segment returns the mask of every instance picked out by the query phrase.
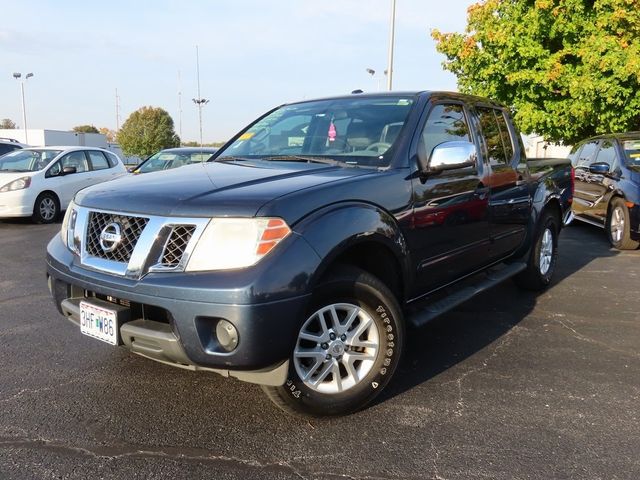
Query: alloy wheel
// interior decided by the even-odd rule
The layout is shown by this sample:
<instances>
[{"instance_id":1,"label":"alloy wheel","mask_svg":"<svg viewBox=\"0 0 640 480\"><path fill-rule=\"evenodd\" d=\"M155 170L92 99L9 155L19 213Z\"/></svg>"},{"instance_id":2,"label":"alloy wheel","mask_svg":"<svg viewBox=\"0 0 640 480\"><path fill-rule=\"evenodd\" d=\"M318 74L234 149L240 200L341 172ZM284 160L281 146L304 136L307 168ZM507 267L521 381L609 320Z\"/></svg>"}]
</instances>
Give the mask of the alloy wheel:
<instances>
[{"instance_id":1,"label":"alloy wheel","mask_svg":"<svg viewBox=\"0 0 640 480\"><path fill-rule=\"evenodd\" d=\"M42 199L39 206L39 211L41 216L45 221L49 221L53 220L56 214L56 209L57 211L56 205L54 200L48 197Z\"/></svg>"},{"instance_id":2,"label":"alloy wheel","mask_svg":"<svg viewBox=\"0 0 640 480\"><path fill-rule=\"evenodd\" d=\"M293 355L293 363L299 377L308 388L322 393L335 394L348 390L359 384L372 369L380 348L380 333L375 321L367 312L358 306L346 303L335 303L321 308L309 317L301 328Z\"/></svg>"},{"instance_id":3,"label":"alloy wheel","mask_svg":"<svg viewBox=\"0 0 640 480\"><path fill-rule=\"evenodd\" d=\"M620 207L617 207L612 211L610 223L610 227L611 237L614 242L618 243L622 240L624 232L625 224L624 217L624 213Z\"/></svg>"},{"instance_id":4,"label":"alloy wheel","mask_svg":"<svg viewBox=\"0 0 640 480\"><path fill-rule=\"evenodd\" d=\"M550 268L552 262L553 252L553 234L549 228L546 228L543 234L541 242L539 264L540 272L542 275L546 275Z\"/></svg>"}]
</instances>

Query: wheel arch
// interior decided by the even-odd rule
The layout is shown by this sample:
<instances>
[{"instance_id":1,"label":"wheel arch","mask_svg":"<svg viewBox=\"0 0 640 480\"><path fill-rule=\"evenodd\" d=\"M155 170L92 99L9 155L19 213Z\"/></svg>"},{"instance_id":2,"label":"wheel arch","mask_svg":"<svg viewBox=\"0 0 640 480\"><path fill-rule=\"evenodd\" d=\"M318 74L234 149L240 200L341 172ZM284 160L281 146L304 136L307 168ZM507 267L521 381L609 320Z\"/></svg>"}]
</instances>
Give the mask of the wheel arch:
<instances>
[{"instance_id":1,"label":"wheel arch","mask_svg":"<svg viewBox=\"0 0 640 480\"><path fill-rule=\"evenodd\" d=\"M296 228L320 256L321 261L309 283L311 290L320 283L332 269L339 265L352 265L370 273L380 279L396 296L399 303L403 302L406 296L406 289L410 282L408 265L409 254L405 239L397 222L393 215L374 205L351 202L328 207L301 222ZM328 236L327 232L338 232Z\"/></svg>"}]
</instances>

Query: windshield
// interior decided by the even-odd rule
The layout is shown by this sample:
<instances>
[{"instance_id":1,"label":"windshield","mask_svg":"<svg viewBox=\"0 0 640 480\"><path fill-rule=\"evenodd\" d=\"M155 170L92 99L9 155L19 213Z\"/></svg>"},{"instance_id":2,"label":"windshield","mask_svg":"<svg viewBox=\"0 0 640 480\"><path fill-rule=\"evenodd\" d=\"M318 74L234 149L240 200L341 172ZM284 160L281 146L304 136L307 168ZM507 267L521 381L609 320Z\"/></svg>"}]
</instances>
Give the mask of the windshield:
<instances>
[{"instance_id":1,"label":"windshield","mask_svg":"<svg viewBox=\"0 0 640 480\"><path fill-rule=\"evenodd\" d=\"M135 173L144 173L175 168L189 164L203 162L208 160L212 157L213 153L209 152L193 151L195 152L164 152L162 151L155 154L148 159L135 170Z\"/></svg>"},{"instance_id":2,"label":"windshield","mask_svg":"<svg viewBox=\"0 0 640 480\"><path fill-rule=\"evenodd\" d=\"M0 171L19 172L30 172L42 170L49 164L52 159L61 153L61 150L51 150L23 149L12 152L0 157Z\"/></svg>"},{"instance_id":3,"label":"windshield","mask_svg":"<svg viewBox=\"0 0 640 480\"><path fill-rule=\"evenodd\" d=\"M635 140L627 140L622 142L623 149L625 154L625 159L627 166L636 169L640 170L640 139Z\"/></svg>"},{"instance_id":4,"label":"windshield","mask_svg":"<svg viewBox=\"0 0 640 480\"><path fill-rule=\"evenodd\" d=\"M357 165L376 166L388 166L390 159L388 153L402 129L414 100L403 96L351 98L308 102L284 106L274 111L249 128L218 156L215 160L242 160L249 158L277 161L319 161L326 159Z\"/></svg>"}]
</instances>

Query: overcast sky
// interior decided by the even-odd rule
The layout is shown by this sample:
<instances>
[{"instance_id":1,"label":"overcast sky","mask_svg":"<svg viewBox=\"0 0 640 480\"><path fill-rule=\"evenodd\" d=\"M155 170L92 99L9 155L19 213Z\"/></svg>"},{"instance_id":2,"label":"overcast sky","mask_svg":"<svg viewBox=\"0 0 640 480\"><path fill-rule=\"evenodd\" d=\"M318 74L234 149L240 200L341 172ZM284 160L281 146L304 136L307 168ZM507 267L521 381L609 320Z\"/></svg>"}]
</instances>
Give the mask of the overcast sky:
<instances>
[{"instance_id":1,"label":"overcast sky","mask_svg":"<svg viewBox=\"0 0 640 480\"><path fill-rule=\"evenodd\" d=\"M26 86L28 127L66 130L83 123L116 128L115 89L119 92L121 124L131 112L144 105L160 106L170 112L179 131L178 98L178 71L181 77L183 141L198 139L197 110L191 99L197 96L196 55L195 44L200 46L201 97L212 100L203 110L204 142L222 141L269 108L287 101L347 93L357 88L376 91L378 82L366 73L365 68L378 70L383 87L387 55L390 0L218 0L202 1L177 0L86 2L73 1L1 0L0 45L0 118L9 118L22 125L19 85L12 77L12 72L35 73ZM442 55L437 53L428 31L434 27L446 31L463 31L466 21L466 10L473 0L397 0L396 46L394 72L394 90L434 89L456 90L456 78L441 69Z\"/></svg>"}]
</instances>

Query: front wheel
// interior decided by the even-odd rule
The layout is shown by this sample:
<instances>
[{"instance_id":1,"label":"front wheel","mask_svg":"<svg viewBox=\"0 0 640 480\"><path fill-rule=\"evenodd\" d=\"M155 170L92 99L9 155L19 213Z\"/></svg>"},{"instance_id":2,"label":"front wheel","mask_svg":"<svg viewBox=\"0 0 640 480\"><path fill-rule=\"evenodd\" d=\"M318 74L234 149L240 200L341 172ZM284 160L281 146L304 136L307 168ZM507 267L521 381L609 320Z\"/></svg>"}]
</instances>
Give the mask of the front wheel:
<instances>
[{"instance_id":1,"label":"front wheel","mask_svg":"<svg viewBox=\"0 0 640 480\"><path fill-rule=\"evenodd\" d=\"M611 203L607 218L606 227L610 244L615 248L621 250L635 250L640 244L640 243L631 239L630 222L629 210L621 198L615 198Z\"/></svg>"},{"instance_id":2,"label":"front wheel","mask_svg":"<svg viewBox=\"0 0 640 480\"><path fill-rule=\"evenodd\" d=\"M404 328L401 310L393 294L379 279L359 269L346 267L337 271L316 289L309 312L299 331L295 347L290 358L289 377L285 385L277 387L262 386L263 390L276 405L288 413L316 416L345 415L361 409L375 398L389 382L398 364L403 346Z\"/></svg>"},{"instance_id":3,"label":"front wheel","mask_svg":"<svg viewBox=\"0 0 640 480\"><path fill-rule=\"evenodd\" d=\"M39 195L35 201L32 219L35 223L48 224L55 222L58 217L60 212L60 208L58 200L55 195L45 192Z\"/></svg>"},{"instance_id":4,"label":"front wheel","mask_svg":"<svg viewBox=\"0 0 640 480\"><path fill-rule=\"evenodd\" d=\"M552 213L548 212L543 214L539 227L534 240L534 244L529 254L526 269L515 277L516 284L520 287L525 289L537 291L546 288L550 283L556 266L557 256L559 225L558 217Z\"/></svg>"}]
</instances>

